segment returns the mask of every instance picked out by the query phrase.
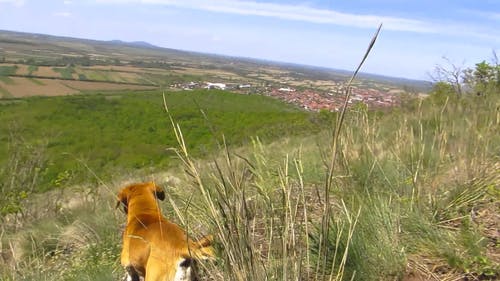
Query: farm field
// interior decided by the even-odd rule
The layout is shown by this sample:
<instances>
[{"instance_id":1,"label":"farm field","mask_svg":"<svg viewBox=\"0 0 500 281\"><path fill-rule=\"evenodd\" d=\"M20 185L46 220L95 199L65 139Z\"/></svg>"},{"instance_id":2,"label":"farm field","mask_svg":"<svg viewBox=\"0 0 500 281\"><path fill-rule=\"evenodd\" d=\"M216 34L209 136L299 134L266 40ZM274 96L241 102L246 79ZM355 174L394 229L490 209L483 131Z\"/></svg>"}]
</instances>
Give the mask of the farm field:
<instances>
[{"instance_id":1,"label":"farm field","mask_svg":"<svg viewBox=\"0 0 500 281\"><path fill-rule=\"evenodd\" d=\"M37 78L9 77L8 80L0 80L0 93L3 98L18 98L36 96L53 96L72 95L81 93L84 91L105 91L128 90L141 90L154 89L157 87L148 86L100 82L91 82L72 80L63 80L55 79Z\"/></svg>"},{"instance_id":2,"label":"farm field","mask_svg":"<svg viewBox=\"0 0 500 281\"><path fill-rule=\"evenodd\" d=\"M162 48L142 48L124 43L119 43L27 34L12 32L0 31L0 81L8 83L10 77L45 78L49 79L82 81L79 87L68 87L97 90L144 89L139 86L161 89L184 89L188 83L196 83L200 87L207 83L223 83L234 88L240 85L250 85L252 93L268 94L269 88L294 87L301 89L311 89L322 92L337 92L349 74L340 71L254 60L186 52ZM421 81L400 81L395 79L390 82L378 82L370 78L361 78L353 85L358 88L379 88L385 91L394 90L399 91L411 89L412 93L428 91L428 83ZM74 94L74 91L66 89L65 83L61 82L54 86L55 92L42 91L37 94L32 89L29 94L22 94L22 90L14 89L15 83L7 87L2 83L2 97L17 97L35 94L43 95L47 94L54 95ZM95 84L89 82L101 82L118 84L113 87L109 84ZM126 87L119 84L132 85Z\"/></svg>"}]
</instances>

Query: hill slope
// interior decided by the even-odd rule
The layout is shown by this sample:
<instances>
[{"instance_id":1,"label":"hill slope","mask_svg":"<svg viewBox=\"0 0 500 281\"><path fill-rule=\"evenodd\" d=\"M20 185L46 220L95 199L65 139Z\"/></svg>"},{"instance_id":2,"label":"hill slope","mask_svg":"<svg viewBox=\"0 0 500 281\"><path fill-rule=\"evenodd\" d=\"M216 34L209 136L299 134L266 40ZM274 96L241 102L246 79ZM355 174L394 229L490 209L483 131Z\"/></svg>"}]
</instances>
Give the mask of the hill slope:
<instances>
[{"instance_id":1,"label":"hill slope","mask_svg":"<svg viewBox=\"0 0 500 281\"><path fill-rule=\"evenodd\" d=\"M168 201L160 203L166 216L189 230L193 238L208 233L214 234L217 242L217 262L204 262L207 269L201 273L202 280L311 280L322 278L336 280L497 280L500 276L498 249L500 165L499 160L500 143L498 111L499 94L461 98L415 100L392 112L371 112L360 106L349 112L340 136L339 155L334 164L332 181L327 180L331 151L331 133L329 129L318 132L305 131L295 136L274 126L270 134L283 132L283 138L267 143L256 140L217 150L208 158L195 160L197 147L190 147L201 136L192 134L194 127L206 124L202 118L196 119L195 106L188 100L169 94L167 100L172 102L172 112L186 138L175 146L179 165L139 174L99 168L86 175L87 181L75 186L68 186L72 173L61 172L51 183L55 189L39 196L28 188L38 188L38 177L46 168L37 169L39 154L29 150L32 146L22 144L12 156L20 165L8 165L2 170L8 177L2 184L1 210L4 214L2 227L2 247L0 278L6 280L106 280L119 278L124 274L119 264L121 226L126 218L114 208L116 191L128 181L154 180L167 189ZM127 96L65 97L56 102L69 108L57 107L55 118L73 114L71 126L92 127L91 120L99 120L96 125L111 122L127 132L114 132L123 143L113 145L118 149L129 147L127 154L143 154L141 143L153 146L152 141L170 146L169 140L151 137L149 111L161 111L162 101L158 94L141 102L141 97ZM255 111L266 120L276 111L286 119L305 113L271 103L269 107L247 100L234 110L243 111L242 115ZM217 124L219 112L213 106L214 97L205 100L199 92L197 101L200 105L207 104L207 115L222 132L234 132L252 124L253 118L236 119L226 124ZM167 135L174 135L173 129L157 119L152 129L165 130ZM113 107L113 102L129 108L126 113ZM214 92L228 101L235 96ZM81 140L73 139L70 147L78 147ZM39 119L50 119L53 114L37 115ZM87 109L93 107L99 112L92 115ZM84 145L99 153L98 146ZM66 136L56 140L62 142L72 140ZM96 155L105 164L108 158ZM108 122L102 122L108 114L112 116ZM82 163L92 163L93 159L89 157ZM110 175L113 180L100 180ZM37 101L29 101L32 109ZM228 119L235 118L228 110ZM97 130L94 138L101 139ZM139 101L139 107L130 107Z\"/></svg>"}]
</instances>

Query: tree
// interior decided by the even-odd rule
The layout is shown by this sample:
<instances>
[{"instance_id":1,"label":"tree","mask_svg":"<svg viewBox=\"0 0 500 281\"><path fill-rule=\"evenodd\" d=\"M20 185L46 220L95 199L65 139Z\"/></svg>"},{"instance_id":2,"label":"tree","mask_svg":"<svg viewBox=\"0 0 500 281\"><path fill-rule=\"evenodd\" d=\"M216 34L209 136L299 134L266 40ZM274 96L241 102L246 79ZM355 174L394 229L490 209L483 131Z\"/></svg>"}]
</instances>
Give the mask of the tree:
<instances>
[{"instance_id":1,"label":"tree","mask_svg":"<svg viewBox=\"0 0 500 281\"><path fill-rule=\"evenodd\" d=\"M468 69L465 71L464 80L466 83L473 91L477 95L482 95L488 92L493 91L500 89L500 66L497 62L495 65L490 64L485 61L476 64L474 69Z\"/></svg>"},{"instance_id":2,"label":"tree","mask_svg":"<svg viewBox=\"0 0 500 281\"><path fill-rule=\"evenodd\" d=\"M474 67L470 68L463 68L464 63L458 65L452 62L448 58L443 57L446 63L442 65L436 65L434 71L430 76L432 80L436 82L435 89L441 96L445 93L449 94L449 90L442 83L449 85L453 90L457 97L461 97L466 93L472 93L478 95L483 95L489 93L497 93L500 89L500 64L495 52L493 52L493 63L489 63L483 60L482 62L476 63Z\"/></svg>"},{"instance_id":3,"label":"tree","mask_svg":"<svg viewBox=\"0 0 500 281\"><path fill-rule=\"evenodd\" d=\"M433 102L438 105L443 105L451 98L456 98L456 92L452 85L446 82L437 82L433 87L432 91L430 96Z\"/></svg>"},{"instance_id":4,"label":"tree","mask_svg":"<svg viewBox=\"0 0 500 281\"><path fill-rule=\"evenodd\" d=\"M458 97L462 96L463 92L464 70L463 66L464 64L458 65L454 63L449 59L445 57L442 58L446 61L444 65L436 65L433 74L430 75L432 80L435 82L444 82L450 84L454 89Z\"/></svg>"},{"instance_id":5,"label":"tree","mask_svg":"<svg viewBox=\"0 0 500 281\"><path fill-rule=\"evenodd\" d=\"M478 63L477 62L475 71L473 72L476 82L480 83L487 84L495 79L494 67L490 65L484 61L480 62L482 63Z\"/></svg>"}]
</instances>

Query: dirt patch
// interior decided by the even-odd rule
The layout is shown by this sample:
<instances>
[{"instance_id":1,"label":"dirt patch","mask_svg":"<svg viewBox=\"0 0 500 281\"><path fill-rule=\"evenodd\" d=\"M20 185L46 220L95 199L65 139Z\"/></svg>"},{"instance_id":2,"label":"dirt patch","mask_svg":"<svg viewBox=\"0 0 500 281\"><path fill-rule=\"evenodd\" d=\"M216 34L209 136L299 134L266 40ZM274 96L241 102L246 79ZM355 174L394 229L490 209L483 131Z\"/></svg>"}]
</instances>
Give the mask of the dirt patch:
<instances>
[{"instance_id":1,"label":"dirt patch","mask_svg":"<svg viewBox=\"0 0 500 281\"><path fill-rule=\"evenodd\" d=\"M52 67L43 66L39 66L37 70L32 73L32 75L44 77L60 77L60 73L54 71Z\"/></svg>"},{"instance_id":2,"label":"dirt patch","mask_svg":"<svg viewBox=\"0 0 500 281\"><path fill-rule=\"evenodd\" d=\"M78 90L72 89L66 86L59 81L61 80L45 79L36 79L44 84L37 83L27 78L17 77L9 77L14 82L10 84L0 81L0 87L4 89L9 92L11 96L16 98L20 97L39 96L53 96L74 94L78 93Z\"/></svg>"},{"instance_id":3,"label":"dirt patch","mask_svg":"<svg viewBox=\"0 0 500 281\"><path fill-rule=\"evenodd\" d=\"M126 82L133 83L137 83L141 77L141 76L135 73L127 72L119 72L118 74L121 80Z\"/></svg>"},{"instance_id":4,"label":"dirt patch","mask_svg":"<svg viewBox=\"0 0 500 281\"><path fill-rule=\"evenodd\" d=\"M56 96L76 94L81 91L104 90L102 91L119 90L148 90L155 89L155 87L138 85L123 84L103 82L75 81L71 80L48 79L38 78L37 79L21 77L9 77L9 81L4 81L0 80L0 97L7 98L15 98L35 96Z\"/></svg>"},{"instance_id":5,"label":"dirt patch","mask_svg":"<svg viewBox=\"0 0 500 281\"><path fill-rule=\"evenodd\" d=\"M430 280L427 277L422 275L418 273L410 272L412 273L409 273L403 277L402 281L425 281Z\"/></svg>"},{"instance_id":6,"label":"dirt patch","mask_svg":"<svg viewBox=\"0 0 500 281\"><path fill-rule=\"evenodd\" d=\"M15 74L20 75L27 75L29 74L29 70L27 65L18 64L17 66L16 64L17 68L17 69Z\"/></svg>"},{"instance_id":7,"label":"dirt patch","mask_svg":"<svg viewBox=\"0 0 500 281\"><path fill-rule=\"evenodd\" d=\"M6 89L2 88L1 84L0 87L0 98L11 98L13 97ZM2 83L1 81L0 83Z\"/></svg>"}]
</instances>

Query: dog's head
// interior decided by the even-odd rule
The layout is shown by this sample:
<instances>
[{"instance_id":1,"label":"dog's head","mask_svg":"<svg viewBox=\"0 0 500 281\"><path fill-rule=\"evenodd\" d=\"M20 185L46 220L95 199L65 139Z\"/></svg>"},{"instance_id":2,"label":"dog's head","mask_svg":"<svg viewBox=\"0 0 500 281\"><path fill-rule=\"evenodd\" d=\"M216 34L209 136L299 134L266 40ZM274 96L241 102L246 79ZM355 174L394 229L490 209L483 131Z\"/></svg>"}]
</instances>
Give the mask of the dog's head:
<instances>
[{"instance_id":1,"label":"dog's head","mask_svg":"<svg viewBox=\"0 0 500 281\"><path fill-rule=\"evenodd\" d=\"M128 205L129 199L133 196L139 196L151 193L155 197L161 200L165 200L165 194L164 190L153 182L148 182L144 183L140 183L132 184L123 188L118 194L116 208L117 208L121 205L123 209L126 214L128 213Z\"/></svg>"}]
</instances>

